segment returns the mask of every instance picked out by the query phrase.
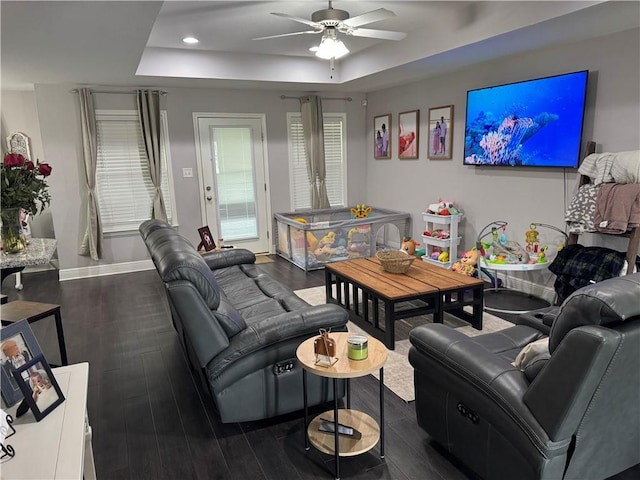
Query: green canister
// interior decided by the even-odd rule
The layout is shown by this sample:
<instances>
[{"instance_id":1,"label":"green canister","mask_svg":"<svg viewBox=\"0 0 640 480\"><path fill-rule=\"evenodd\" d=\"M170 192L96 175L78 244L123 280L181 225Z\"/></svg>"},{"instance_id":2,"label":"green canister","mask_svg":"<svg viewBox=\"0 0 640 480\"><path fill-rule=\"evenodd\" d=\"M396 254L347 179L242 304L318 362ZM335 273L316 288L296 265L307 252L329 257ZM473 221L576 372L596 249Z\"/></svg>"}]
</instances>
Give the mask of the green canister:
<instances>
[{"instance_id":1,"label":"green canister","mask_svg":"<svg viewBox=\"0 0 640 480\"><path fill-rule=\"evenodd\" d=\"M352 360L365 360L368 356L368 340L366 336L360 335L349 335L347 339L348 347L348 358Z\"/></svg>"}]
</instances>

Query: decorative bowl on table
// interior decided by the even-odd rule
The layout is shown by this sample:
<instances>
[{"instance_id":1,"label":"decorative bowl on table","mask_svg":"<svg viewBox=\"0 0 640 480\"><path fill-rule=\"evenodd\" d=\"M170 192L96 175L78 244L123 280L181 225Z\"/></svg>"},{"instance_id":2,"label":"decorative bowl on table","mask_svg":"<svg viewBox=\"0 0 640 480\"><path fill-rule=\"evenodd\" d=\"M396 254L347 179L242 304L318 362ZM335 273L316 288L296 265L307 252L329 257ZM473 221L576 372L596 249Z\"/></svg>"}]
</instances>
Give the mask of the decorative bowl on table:
<instances>
[{"instance_id":1,"label":"decorative bowl on table","mask_svg":"<svg viewBox=\"0 0 640 480\"><path fill-rule=\"evenodd\" d=\"M379 260L383 269L390 273L399 274L403 274L407 272L416 257L399 250L380 250L376 252L376 256Z\"/></svg>"}]
</instances>

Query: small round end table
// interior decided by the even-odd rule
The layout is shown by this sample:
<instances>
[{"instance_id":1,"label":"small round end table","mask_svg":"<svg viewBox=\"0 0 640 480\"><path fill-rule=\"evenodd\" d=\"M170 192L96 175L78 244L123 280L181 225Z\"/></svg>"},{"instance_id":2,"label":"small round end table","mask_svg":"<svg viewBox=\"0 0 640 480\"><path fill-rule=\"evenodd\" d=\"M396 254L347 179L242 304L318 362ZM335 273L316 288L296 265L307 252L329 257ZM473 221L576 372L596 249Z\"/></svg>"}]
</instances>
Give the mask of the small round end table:
<instances>
[{"instance_id":1,"label":"small round end table","mask_svg":"<svg viewBox=\"0 0 640 480\"><path fill-rule=\"evenodd\" d=\"M383 366L387 359L387 349L382 342L372 337L368 336L368 357L363 360L352 360L348 358L347 337L352 334L345 332L330 333L336 344L336 362L330 366L317 365L313 347L315 336L305 341L297 347L296 356L303 369L304 410L305 432L305 448L309 450L309 443L322 452L335 455L335 478L339 480L339 456L356 456L371 449L380 441L380 456L384 459L384 387ZM351 401L349 379L364 376L375 372L379 369L380 403L380 416L379 423L366 413L351 409ZM308 419L307 389L306 372L333 379L334 399L334 411L327 411L314 418L310 423ZM337 379L347 379L347 409L338 409ZM340 426L348 426L358 432L360 436L340 435L339 430ZM320 424L333 421L333 432L319 431Z\"/></svg>"}]
</instances>

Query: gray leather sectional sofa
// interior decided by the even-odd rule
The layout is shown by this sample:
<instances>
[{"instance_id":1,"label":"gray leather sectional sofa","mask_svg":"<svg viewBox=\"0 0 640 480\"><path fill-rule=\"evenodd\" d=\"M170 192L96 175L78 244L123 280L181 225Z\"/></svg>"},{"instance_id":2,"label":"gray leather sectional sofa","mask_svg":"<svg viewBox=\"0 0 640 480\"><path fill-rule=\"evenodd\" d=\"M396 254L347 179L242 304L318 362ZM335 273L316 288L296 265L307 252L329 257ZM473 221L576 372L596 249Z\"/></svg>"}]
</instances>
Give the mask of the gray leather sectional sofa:
<instances>
[{"instance_id":1,"label":"gray leather sectional sofa","mask_svg":"<svg viewBox=\"0 0 640 480\"><path fill-rule=\"evenodd\" d=\"M416 408L418 423L439 443L484 479L582 479L596 480L606 478L640 463L640 273L598 282L577 290L563 302L549 329L540 318L540 329L535 328L534 315L526 322L496 333L470 337L441 324L419 326L411 331L409 359L415 370ZM523 347L536 340L545 338L548 331L548 350L534 356L529 365L517 368L512 364Z\"/></svg>"},{"instance_id":2,"label":"gray leather sectional sofa","mask_svg":"<svg viewBox=\"0 0 640 480\"><path fill-rule=\"evenodd\" d=\"M190 363L210 392L223 422L251 421L275 416L303 409L302 371L296 359L295 350L301 342L317 334L320 328L346 332L347 312L335 305L311 306L294 294L292 290L273 279L256 266L254 253L244 249L229 249L200 255L190 242L167 223L157 220L149 220L140 225L139 231L165 286L173 323ZM332 382L318 376L308 375L308 396L309 406L333 400ZM338 396L344 396L344 382L340 382Z\"/></svg>"}]
</instances>

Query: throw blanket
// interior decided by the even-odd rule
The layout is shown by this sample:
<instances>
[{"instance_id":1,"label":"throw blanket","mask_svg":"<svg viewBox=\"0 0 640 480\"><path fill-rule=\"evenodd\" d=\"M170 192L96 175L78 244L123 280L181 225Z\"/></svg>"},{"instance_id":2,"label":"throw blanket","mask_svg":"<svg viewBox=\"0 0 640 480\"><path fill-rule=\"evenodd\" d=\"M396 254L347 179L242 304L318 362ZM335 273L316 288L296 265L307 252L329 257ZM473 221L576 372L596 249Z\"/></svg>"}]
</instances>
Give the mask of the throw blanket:
<instances>
[{"instance_id":1,"label":"throw blanket","mask_svg":"<svg viewBox=\"0 0 640 480\"><path fill-rule=\"evenodd\" d=\"M576 290L592 283L619 276L625 263L625 253L602 247L585 247L579 244L566 245L557 255L549 266L549 270L557 276L554 286L559 301L563 302L568 296Z\"/></svg>"},{"instance_id":2,"label":"throw blanket","mask_svg":"<svg viewBox=\"0 0 640 480\"><path fill-rule=\"evenodd\" d=\"M622 234L626 232L628 228L636 226L640 223L640 184L613 184L610 183L601 185L597 195L595 212L593 221L597 230L604 233L615 234Z\"/></svg>"},{"instance_id":3,"label":"throw blanket","mask_svg":"<svg viewBox=\"0 0 640 480\"><path fill-rule=\"evenodd\" d=\"M623 184L632 183L640 183L640 151L623 152L611 153L607 152L603 153L595 153L588 156L584 159L578 170L580 174L588 176L595 185L603 183L619 183Z\"/></svg>"},{"instance_id":4,"label":"throw blanket","mask_svg":"<svg viewBox=\"0 0 640 480\"><path fill-rule=\"evenodd\" d=\"M594 223L594 214L596 210L596 201L600 185L587 184L580 187L565 213L565 221L567 224L569 233L576 233L581 234L587 232L595 232L596 230Z\"/></svg>"}]
</instances>

